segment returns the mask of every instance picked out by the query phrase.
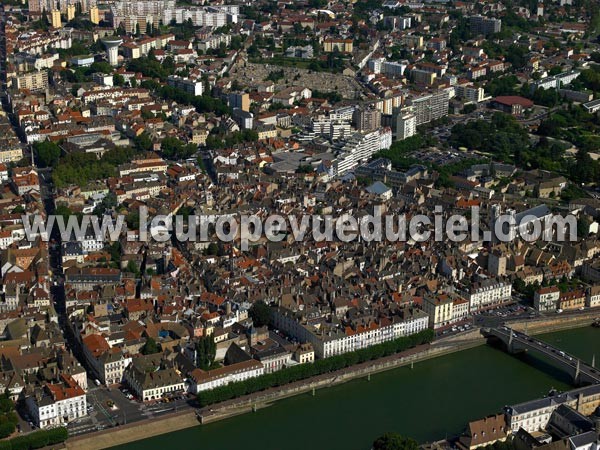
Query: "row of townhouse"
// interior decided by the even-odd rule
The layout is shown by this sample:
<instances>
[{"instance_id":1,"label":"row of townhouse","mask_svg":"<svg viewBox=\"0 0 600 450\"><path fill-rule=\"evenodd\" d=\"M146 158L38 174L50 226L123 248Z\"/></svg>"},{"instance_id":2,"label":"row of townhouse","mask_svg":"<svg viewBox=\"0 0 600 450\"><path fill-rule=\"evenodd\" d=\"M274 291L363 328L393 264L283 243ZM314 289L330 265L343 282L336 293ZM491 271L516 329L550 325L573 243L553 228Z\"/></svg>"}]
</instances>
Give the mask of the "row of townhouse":
<instances>
[{"instance_id":1,"label":"row of townhouse","mask_svg":"<svg viewBox=\"0 0 600 450\"><path fill-rule=\"evenodd\" d=\"M471 313L495 305L500 304L511 299L512 291L512 284L507 281L500 281L496 279L485 279L487 280L475 283L471 286L467 297L469 301L469 306Z\"/></svg>"},{"instance_id":2,"label":"row of townhouse","mask_svg":"<svg viewBox=\"0 0 600 450\"><path fill-rule=\"evenodd\" d=\"M564 292L561 292L558 286L551 286L540 288L534 295L534 306L537 311L546 312L561 310L573 310L585 307L596 307L600 306L600 285L594 285L584 289L576 289Z\"/></svg>"},{"instance_id":3,"label":"row of townhouse","mask_svg":"<svg viewBox=\"0 0 600 450\"><path fill-rule=\"evenodd\" d=\"M266 372L262 363L254 359L250 359L215 369L206 371L200 369L196 369L192 371L188 380L189 384L188 389L190 393L195 394L207 390L213 389L234 382L242 381L262 375Z\"/></svg>"},{"instance_id":4,"label":"row of townhouse","mask_svg":"<svg viewBox=\"0 0 600 450\"><path fill-rule=\"evenodd\" d=\"M600 404L600 385L592 385L565 392L507 407L506 406L505 412L507 423L513 433L516 433L521 428L530 433L540 431L545 431L553 413L559 406L564 405L569 407L585 415L591 415Z\"/></svg>"},{"instance_id":5,"label":"row of townhouse","mask_svg":"<svg viewBox=\"0 0 600 450\"><path fill-rule=\"evenodd\" d=\"M304 318L285 308L280 307L274 311L273 316L274 327L280 329L301 342L312 344L316 356L324 358L369 347L404 336L417 333L428 328L429 318L427 314L420 310L405 310L403 315L382 318L377 321L372 320L352 326L342 326L338 324L327 323L324 317Z\"/></svg>"}]
</instances>

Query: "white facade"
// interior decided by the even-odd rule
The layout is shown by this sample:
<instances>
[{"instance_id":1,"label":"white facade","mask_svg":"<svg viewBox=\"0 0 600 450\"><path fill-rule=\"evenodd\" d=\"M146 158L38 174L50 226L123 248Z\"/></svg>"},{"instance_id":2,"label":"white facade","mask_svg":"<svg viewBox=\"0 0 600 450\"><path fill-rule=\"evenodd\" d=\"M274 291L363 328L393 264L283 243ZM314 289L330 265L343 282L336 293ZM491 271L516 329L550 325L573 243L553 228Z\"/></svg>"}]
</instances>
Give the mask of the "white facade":
<instances>
[{"instance_id":1,"label":"white facade","mask_svg":"<svg viewBox=\"0 0 600 450\"><path fill-rule=\"evenodd\" d=\"M555 311L558 307L559 300L560 296L560 291L558 287L554 286L555 287L550 287L541 289L535 292L534 297L534 306L537 311Z\"/></svg>"},{"instance_id":2,"label":"white facade","mask_svg":"<svg viewBox=\"0 0 600 450\"><path fill-rule=\"evenodd\" d=\"M192 80L187 78L183 78L175 75L170 75L167 81L169 85L179 89L181 89L193 95L200 96L203 92L203 82L200 80Z\"/></svg>"},{"instance_id":3,"label":"white facade","mask_svg":"<svg viewBox=\"0 0 600 450\"><path fill-rule=\"evenodd\" d=\"M456 85L455 88L456 95L460 98L470 102L477 103L482 102L485 98L485 92L483 88L470 85Z\"/></svg>"},{"instance_id":4,"label":"white facade","mask_svg":"<svg viewBox=\"0 0 600 450\"><path fill-rule=\"evenodd\" d=\"M65 388L61 385L46 385L43 394L36 396L31 396L27 398L26 403L28 409L31 414L32 420L40 429L48 428L62 425L87 415L87 402L85 392L69 377L74 386L69 385Z\"/></svg>"},{"instance_id":5,"label":"white facade","mask_svg":"<svg viewBox=\"0 0 600 450\"><path fill-rule=\"evenodd\" d=\"M282 309L274 314L274 326L292 336L301 342L307 342L311 343L318 357L324 358L369 347L381 343L417 333L428 328L429 320L428 315L421 311L415 311L410 317L403 320L398 317L388 325L382 326L375 324L368 328L348 331L336 329L320 334L309 326L304 325L298 322L293 313Z\"/></svg>"},{"instance_id":6,"label":"white facade","mask_svg":"<svg viewBox=\"0 0 600 450\"><path fill-rule=\"evenodd\" d=\"M123 375L126 369L132 361L132 357L119 356L117 360L109 360L104 363L104 376L105 384L109 385L121 383L123 379Z\"/></svg>"},{"instance_id":7,"label":"white facade","mask_svg":"<svg viewBox=\"0 0 600 450\"><path fill-rule=\"evenodd\" d=\"M257 377L266 373L263 366L260 362L253 360L234 364L210 371L204 371L197 369L193 371L189 386L189 392L193 394L223 386L233 382L243 381L247 379Z\"/></svg>"},{"instance_id":8,"label":"white facade","mask_svg":"<svg viewBox=\"0 0 600 450\"><path fill-rule=\"evenodd\" d=\"M505 301L511 298L512 286L510 283L503 282L499 282L495 280L491 280L491 282L486 282L472 288L469 297L470 312L473 312L485 307Z\"/></svg>"}]
</instances>

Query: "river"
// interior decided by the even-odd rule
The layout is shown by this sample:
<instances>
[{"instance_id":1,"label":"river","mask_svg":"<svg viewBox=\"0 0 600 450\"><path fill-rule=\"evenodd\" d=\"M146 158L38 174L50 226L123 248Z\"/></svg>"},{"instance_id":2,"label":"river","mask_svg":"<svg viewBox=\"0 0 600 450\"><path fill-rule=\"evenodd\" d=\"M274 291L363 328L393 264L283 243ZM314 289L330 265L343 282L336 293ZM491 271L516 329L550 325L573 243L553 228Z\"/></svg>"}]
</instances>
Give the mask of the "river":
<instances>
[{"instance_id":1,"label":"river","mask_svg":"<svg viewBox=\"0 0 600 450\"><path fill-rule=\"evenodd\" d=\"M371 382L364 379L356 380L337 386L317 391L315 396L306 394L280 401L255 413L246 414L219 422L164 435L113 448L120 450L144 450L166 448L194 448L202 450L230 450L234 449L255 450L367 450L374 439L386 431L395 431L423 442L437 440L459 434L469 421L500 411L503 406L543 396L552 388L567 390L571 387L569 378L557 369L530 355L515 357L486 345L414 364L414 368L404 367L371 376ZM595 353L600 358L600 329L589 327L538 336L589 363Z\"/></svg>"}]
</instances>

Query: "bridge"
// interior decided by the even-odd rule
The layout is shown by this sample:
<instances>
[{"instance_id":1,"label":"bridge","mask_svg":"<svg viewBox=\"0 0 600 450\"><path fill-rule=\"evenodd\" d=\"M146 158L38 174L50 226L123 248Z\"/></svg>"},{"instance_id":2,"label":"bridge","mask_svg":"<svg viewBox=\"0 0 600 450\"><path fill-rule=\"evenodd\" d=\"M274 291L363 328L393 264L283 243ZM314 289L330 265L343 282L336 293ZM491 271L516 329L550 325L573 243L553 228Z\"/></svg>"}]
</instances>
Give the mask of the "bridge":
<instances>
[{"instance_id":1,"label":"bridge","mask_svg":"<svg viewBox=\"0 0 600 450\"><path fill-rule=\"evenodd\" d=\"M524 333L516 331L506 326L496 328L482 328L481 334L489 340L493 340L501 342L508 353L512 354L527 351L534 351L544 356L550 360L558 367L570 375L576 385L591 384L596 384L600 383L600 370L595 369L594 367L567 353L544 342L534 338Z\"/></svg>"}]
</instances>

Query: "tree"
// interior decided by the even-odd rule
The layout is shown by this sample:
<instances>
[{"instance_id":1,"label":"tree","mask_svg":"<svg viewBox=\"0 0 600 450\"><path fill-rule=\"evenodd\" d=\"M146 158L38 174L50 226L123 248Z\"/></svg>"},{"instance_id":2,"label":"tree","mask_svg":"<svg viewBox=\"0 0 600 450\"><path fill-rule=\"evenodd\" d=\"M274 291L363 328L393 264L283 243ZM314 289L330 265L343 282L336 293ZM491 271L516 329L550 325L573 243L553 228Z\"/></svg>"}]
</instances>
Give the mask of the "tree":
<instances>
[{"instance_id":1,"label":"tree","mask_svg":"<svg viewBox=\"0 0 600 450\"><path fill-rule=\"evenodd\" d=\"M136 230L140 228L140 220L139 211L130 211L127 215L125 219L127 226L129 230Z\"/></svg>"},{"instance_id":2,"label":"tree","mask_svg":"<svg viewBox=\"0 0 600 450\"><path fill-rule=\"evenodd\" d=\"M583 215L581 215L577 220L577 235L579 239L584 238L588 236L591 223L587 216Z\"/></svg>"},{"instance_id":3,"label":"tree","mask_svg":"<svg viewBox=\"0 0 600 450\"><path fill-rule=\"evenodd\" d=\"M38 166L43 167L54 167L58 162L60 158L61 153L61 149L56 143L49 141L43 141L34 143L33 148L36 162Z\"/></svg>"},{"instance_id":4,"label":"tree","mask_svg":"<svg viewBox=\"0 0 600 450\"><path fill-rule=\"evenodd\" d=\"M62 216L64 220L68 220L68 219L73 213L67 206L63 205L58 205L55 210L55 214L58 216Z\"/></svg>"},{"instance_id":5,"label":"tree","mask_svg":"<svg viewBox=\"0 0 600 450\"><path fill-rule=\"evenodd\" d=\"M398 433L388 432L378 438L374 441L372 449L375 450L418 450L419 447L417 442L413 439L404 437Z\"/></svg>"},{"instance_id":6,"label":"tree","mask_svg":"<svg viewBox=\"0 0 600 450\"><path fill-rule=\"evenodd\" d=\"M463 114L469 114L477 110L477 105L472 103L468 104L466 104L463 108L461 112Z\"/></svg>"},{"instance_id":7,"label":"tree","mask_svg":"<svg viewBox=\"0 0 600 450\"><path fill-rule=\"evenodd\" d=\"M213 256L217 256L219 252L219 245L213 242L209 244L206 250L206 255Z\"/></svg>"},{"instance_id":8,"label":"tree","mask_svg":"<svg viewBox=\"0 0 600 450\"><path fill-rule=\"evenodd\" d=\"M259 300L252 305L249 311L249 314L253 321L254 327L261 327L270 324L271 320L271 311L269 306L263 301Z\"/></svg>"},{"instance_id":9,"label":"tree","mask_svg":"<svg viewBox=\"0 0 600 450\"><path fill-rule=\"evenodd\" d=\"M128 265L127 263L126 271L131 273L138 277L140 273L137 265L134 260L129 260Z\"/></svg>"},{"instance_id":10,"label":"tree","mask_svg":"<svg viewBox=\"0 0 600 450\"><path fill-rule=\"evenodd\" d=\"M124 86L125 84L125 78L120 74L114 74L113 77L113 84L116 86Z\"/></svg>"},{"instance_id":11,"label":"tree","mask_svg":"<svg viewBox=\"0 0 600 450\"><path fill-rule=\"evenodd\" d=\"M188 144L185 144L178 139L174 137L165 137L161 143L161 150L163 154L166 158L176 160L189 158L192 155L197 151L196 145L192 143Z\"/></svg>"},{"instance_id":12,"label":"tree","mask_svg":"<svg viewBox=\"0 0 600 450\"><path fill-rule=\"evenodd\" d=\"M145 344L144 345L141 349L140 352L144 355L156 354L162 351L160 344L156 343L156 342L153 338L149 337L148 337Z\"/></svg>"},{"instance_id":13,"label":"tree","mask_svg":"<svg viewBox=\"0 0 600 450\"><path fill-rule=\"evenodd\" d=\"M216 345L213 336L203 336L197 341L196 346L196 362L198 367L203 370L209 370L213 364L216 356Z\"/></svg>"},{"instance_id":14,"label":"tree","mask_svg":"<svg viewBox=\"0 0 600 450\"><path fill-rule=\"evenodd\" d=\"M122 251L121 245L119 241L115 241L108 246L108 252L110 253L111 265L111 266L116 268L120 268L121 254L121 249Z\"/></svg>"},{"instance_id":15,"label":"tree","mask_svg":"<svg viewBox=\"0 0 600 450\"><path fill-rule=\"evenodd\" d=\"M100 62L94 62L91 66L91 72L99 72L104 74L108 74L112 73L113 70L111 65L107 62L103 61L98 61Z\"/></svg>"},{"instance_id":16,"label":"tree","mask_svg":"<svg viewBox=\"0 0 600 450\"><path fill-rule=\"evenodd\" d=\"M98 205L94 209L93 213L99 217L103 215L109 210L117 206L117 196L111 192L106 195Z\"/></svg>"},{"instance_id":17,"label":"tree","mask_svg":"<svg viewBox=\"0 0 600 450\"><path fill-rule=\"evenodd\" d=\"M5 413L3 414L10 412L14 410L14 404L10 398L5 393L0 395L0 413Z\"/></svg>"},{"instance_id":18,"label":"tree","mask_svg":"<svg viewBox=\"0 0 600 450\"><path fill-rule=\"evenodd\" d=\"M134 140L135 147L140 151L149 151L153 149L153 144L151 138L145 131L138 136L135 137Z\"/></svg>"}]
</instances>

